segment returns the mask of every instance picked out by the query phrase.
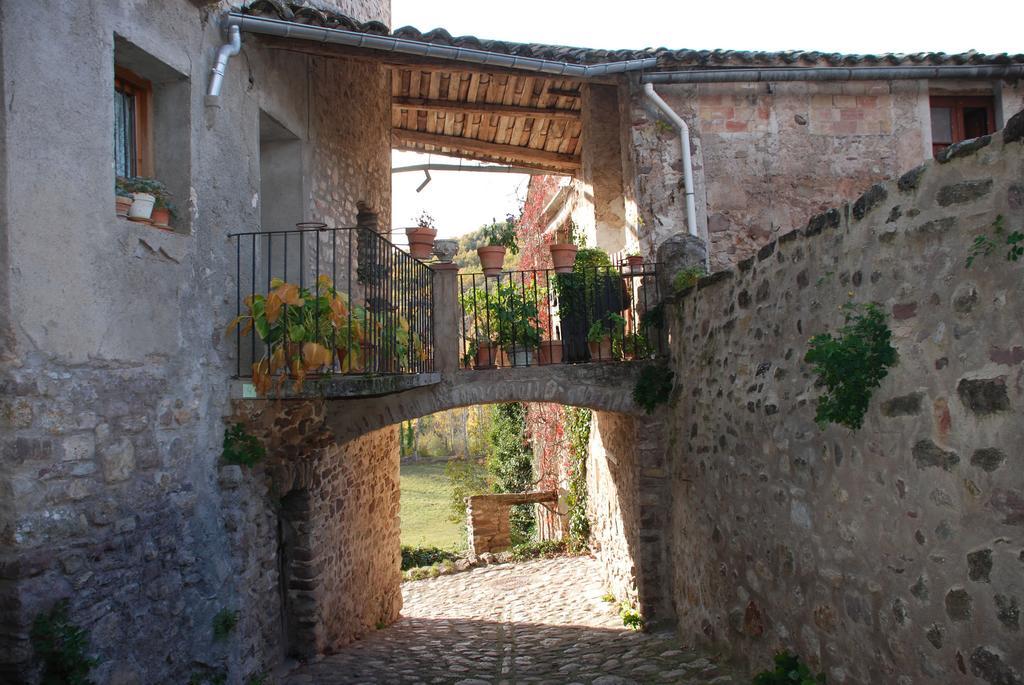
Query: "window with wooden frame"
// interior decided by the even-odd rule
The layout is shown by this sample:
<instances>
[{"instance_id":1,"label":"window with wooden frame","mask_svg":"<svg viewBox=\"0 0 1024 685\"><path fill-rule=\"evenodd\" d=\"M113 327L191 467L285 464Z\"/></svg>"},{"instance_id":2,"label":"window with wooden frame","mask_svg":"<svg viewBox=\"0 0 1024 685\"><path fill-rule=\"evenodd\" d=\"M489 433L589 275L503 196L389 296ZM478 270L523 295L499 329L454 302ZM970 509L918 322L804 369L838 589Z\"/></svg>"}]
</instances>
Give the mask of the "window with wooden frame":
<instances>
[{"instance_id":1,"label":"window with wooden frame","mask_svg":"<svg viewBox=\"0 0 1024 685\"><path fill-rule=\"evenodd\" d=\"M114 144L115 175L124 177L145 176L152 176L151 114L152 106L152 88L151 83L125 68L115 66L114 95L114 126L113 130Z\"/></svg>"},{"instance_id":2,"label":"window with wooden frame","mask_svg":"<svg viewBox=\"0 0 1024 685\"><path fill-rule=\"evenodd\" d=\"M995 133L995 108L994 99L989 96L931 96L930 103L933 154L936 154L948 146L961 141Z\"/></svg>"}]
</instances>

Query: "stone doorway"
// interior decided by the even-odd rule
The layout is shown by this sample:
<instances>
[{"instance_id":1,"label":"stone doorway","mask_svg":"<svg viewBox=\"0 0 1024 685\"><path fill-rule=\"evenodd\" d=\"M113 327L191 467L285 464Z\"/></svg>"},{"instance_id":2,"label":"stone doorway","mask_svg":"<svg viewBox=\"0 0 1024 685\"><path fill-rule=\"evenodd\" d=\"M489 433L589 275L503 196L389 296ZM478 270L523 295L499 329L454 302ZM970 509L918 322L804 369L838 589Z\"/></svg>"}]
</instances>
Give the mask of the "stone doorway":
<instances>
[{"instance_id":1,"label":"stone doorway","mask_svg":"<svg viewBox=\"0 0 1024 685\"><path fill-rule=\"evenodd\" d=\"M311 512L309 491L305 489L291 491L282 498L277 522L278 558L278 588L280 603L280 623L283 652L286 657L307 657L315 647L315 618L311 615L314 604L312 593L315 581L310 563L309 519Z\"/></svg>"}]
</instances>

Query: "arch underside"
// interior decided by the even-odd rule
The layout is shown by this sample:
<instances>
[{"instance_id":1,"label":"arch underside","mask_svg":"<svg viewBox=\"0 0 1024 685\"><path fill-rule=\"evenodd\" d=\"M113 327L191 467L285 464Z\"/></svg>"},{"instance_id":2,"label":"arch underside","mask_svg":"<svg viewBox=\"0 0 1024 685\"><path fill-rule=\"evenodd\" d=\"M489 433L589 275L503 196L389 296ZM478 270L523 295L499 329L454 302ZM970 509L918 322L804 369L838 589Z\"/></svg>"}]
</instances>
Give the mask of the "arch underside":
<instances>
[{"instance_id":1,"label":"arch underside","mask_svg":"<svg viewBox=\"0 0 1024 685\"><path fill-rule=\"evenodd\" d=\"M642 411L633 403L632 390L640 371L648 362L623 362L611 364L584 364L502 369L483 371L460 371L444 375L440 383L430 386L373 398L324 398L324 422L338 442L344 442L384 427L446 410L467 406L508 402L546 402L638 416Z\"/></svg>"}]
</instances>

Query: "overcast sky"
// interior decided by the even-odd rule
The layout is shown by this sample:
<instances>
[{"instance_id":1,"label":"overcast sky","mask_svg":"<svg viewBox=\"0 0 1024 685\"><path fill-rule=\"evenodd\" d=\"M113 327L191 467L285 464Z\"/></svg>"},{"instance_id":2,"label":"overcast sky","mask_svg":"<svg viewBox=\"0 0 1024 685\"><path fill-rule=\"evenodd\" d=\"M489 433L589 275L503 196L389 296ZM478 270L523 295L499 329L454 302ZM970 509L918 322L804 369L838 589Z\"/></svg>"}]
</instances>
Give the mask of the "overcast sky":
<instances>
[{"instance_id":1,"label":"overcast sky","mask_svg":"<svg viewBox=\"0 0 1024 685\"><path fill-rule=\"evenodd\" d=\"M605 48L667 47L672 48L759 50L813 50L850 53L941 51L952 52L1024 53L1022 0L993 0L975 5L945 0L887 0L777 2L736 0L714 2L573 0L521 0L514 2L392 0L392 28L410 25L424 31L441 26L453 35L474 35L481 38ZM432 173L433 181L419 194L414 189L425 179L422 172L393 175L393 220L396 227L405 226L423 208L436 217L440 236L455 236L517 209L516 199L524 194L526 176L445 172ZM426 156L395 152L395 166L426 162ZM451 161L434 155L434 161Z\"/></svg>"}]
</instances>

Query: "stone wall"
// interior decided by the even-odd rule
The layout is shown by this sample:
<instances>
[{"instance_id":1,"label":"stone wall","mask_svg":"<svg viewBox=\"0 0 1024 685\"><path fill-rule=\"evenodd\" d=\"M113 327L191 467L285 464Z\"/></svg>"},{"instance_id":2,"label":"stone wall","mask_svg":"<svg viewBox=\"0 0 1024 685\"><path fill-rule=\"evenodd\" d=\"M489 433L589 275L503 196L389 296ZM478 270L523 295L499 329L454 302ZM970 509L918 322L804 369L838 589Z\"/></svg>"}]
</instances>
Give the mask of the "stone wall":
<instances>
[{"instance_id":1,"label":"stone wall","mask_svg":"<svg viewBox=\"0 0 1024 685\"><path fill-rule=\"evenodd\" d=\"M767 665L774 650L788 647L827 672L830 683L948 684L954 682L1021 683L1024 660L1019 612L1024 596L1022 530L1024 519L1024 474L1020 446L1024 437L1024 295L1021 263L1004 259L1005 245L967 270L964 262L976 235L1024 229L1024 116L1018 115L1005 133L955 149L943 163L930 162L895 181L875 186L854 203L813 218L805 229L784 234L732 269L704 279L672 307L675 371L681 382L672 412L668 455L672 461L671 576L682 636L730 646L735 657L758 669ZM815 400L821 393L804 358L810 336L842 325L841 304L878 302L888 315L900 360L874 394L862 429L820 428L814 422Z\"/></svg>"},{"instance_id":2,"label":"stone wall","mask_svg":"<svg viewBox=\"0 0 1024 685\"><path fill-rule=\"evenodd\" d=\"M470 558L488 552L502 552L511 548L510 507L515 505L532 504L549 507L557 503L559 494L555 491L536 491L524 493L474 495L466 498L467 531Z\"/></svg>"},{"instance_id":3,"label":"stone wall","mask_svg":"<svg viewBox=\"0 0 1024 685\"><path fill-rule=\"evenodd\" d=\"M332 651L397 618L402 602L400 590L399 457L397 428L385 428L339 445L323 425L324 403L312 401L287 402L251 401L237 403L234 417L269 448L267 460L252 470L237 466L222 466L220 477L236 574L261 590L262 600L248 607L247 615L259 630L272 637L283 628L282 650L285 655L308 657Z\"/></svg>"},{"instance_id":4,"label":"stone wall","mask_svg":"<svg viewBox=\"0 0 1024 685\"><path fill-rule=\"evenodd\" d=\"M892 177L932 156L928 92L993 92L1005 118L1024 105L1024 89L1019 84L921 81L837 83L714 84L658 86L658 92L690 125L699 236L710 236L712 271L728 267L754 253L758 248L811 215L854 197L871 184ZM644 222L640 230L641 244L649 255L668 236L686 230L679 135L637 88L632 95L632 152L636 173L637 200Z\"/></svg>"},{"instance_id":5,"label":"stone wall","mask_svg":"<svg viewBox=\"0 0 1024 685\"><path fill-rule=\"evenodd\" d=\"M261 110L295 134L303 146L305 218L353 225L358 199L389 207L388 75L382 68L266 50L246 37L242 54L231 61L218 107L203 104L212 56L223 39L209 12L186 0L147 4L145 13L126 3L67 3L45 0L28 11L5 2L0 29L4 93L35 93L5 100L1 129L5 183L0 186L0 231L5 284L0 307L5 337L0 372L0 680L15 683L30 679L28 625L59 598L70 597L72 619L90 631L94 653L103 660L92 676L100 683L165 682L226 670L233 684L272 666L281 632L259 617L278 592L265 566L277 515L260 498L240 500L217 485L234 346L222 333L234 310L233 257L225 234L259 227L259 126ZM159 134L153 144L184 171L175 189L180 221L174 234L114 217L111 136L114 53L126 42L158 63L173 96L176 127ZM242 515L253 522L254 556L233 557L229 522ZM227 641L213 641L211 619L223 608L239 611L240 623ZM49 30L50 41L36 41L39 15L62 17ZM386 2L360 2L348 11L378 10L369 19L387 15Z\"/></svg>"}]
</instances>

